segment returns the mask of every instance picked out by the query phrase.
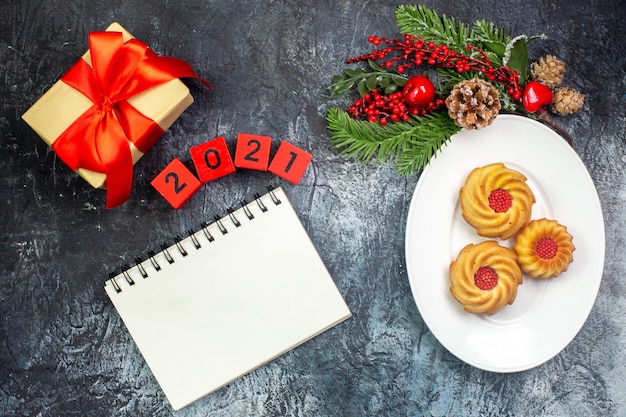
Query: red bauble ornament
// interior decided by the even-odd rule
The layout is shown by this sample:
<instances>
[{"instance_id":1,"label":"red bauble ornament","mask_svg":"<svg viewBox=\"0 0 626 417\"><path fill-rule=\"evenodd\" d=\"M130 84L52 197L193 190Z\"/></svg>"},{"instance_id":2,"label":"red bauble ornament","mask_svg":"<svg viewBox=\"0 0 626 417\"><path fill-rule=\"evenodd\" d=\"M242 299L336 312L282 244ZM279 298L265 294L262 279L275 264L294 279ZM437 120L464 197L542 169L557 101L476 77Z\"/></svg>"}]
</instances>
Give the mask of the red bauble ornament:
<instances>
[{"instance_id":1,"label":"red bauble ornament","mask_svg":"<svg viewBox=\"0 0 626 417\"><path fill-rule=\"evenodd\" d=\"M542 106L549 105L553 100L553 95L550 89L546 86L536 81L532 81L526 84L522 100L524 108L531 113L538 111Z\"/></svg>"},{"instance_id":2,"label":"red bauble ornament","mask_svg":"<svg viewBox=\"0 0 626 417\"><path fill-rule=\"evenodd\" d=\"M424 107L433 101L436 91L433 84L428 77L421 75L411 77L405 85L402 92L404 102L411 108L419 108Z\"/></svg>"}]
</instances>

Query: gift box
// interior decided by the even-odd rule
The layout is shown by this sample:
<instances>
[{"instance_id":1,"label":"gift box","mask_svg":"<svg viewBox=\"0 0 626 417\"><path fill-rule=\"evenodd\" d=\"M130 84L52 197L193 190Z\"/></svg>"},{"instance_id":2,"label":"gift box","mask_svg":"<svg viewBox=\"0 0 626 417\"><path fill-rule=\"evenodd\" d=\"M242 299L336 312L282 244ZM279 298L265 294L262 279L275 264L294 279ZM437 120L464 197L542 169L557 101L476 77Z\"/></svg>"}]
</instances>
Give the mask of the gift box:
<instances>
[{"instance_id":1,"label":"gift box","mask_svg":"<svg viewBox=\"0 0 626 417\"><path fill-rule=\"evenodd\" d=\"M75 65L23 114L22 118L55 152L61 160L94 187L107 189L107 209L121 204L128 198L132 184L133 166L176 120L193 101L188 89L179 78L186 77L196 78L209 87L207 83L196 75L188 64L178 59L158 56L148 46L137 40L119 24L113 23L103 32L94 32L89 34L89 49Z\"/></svg>"}]
</instances>

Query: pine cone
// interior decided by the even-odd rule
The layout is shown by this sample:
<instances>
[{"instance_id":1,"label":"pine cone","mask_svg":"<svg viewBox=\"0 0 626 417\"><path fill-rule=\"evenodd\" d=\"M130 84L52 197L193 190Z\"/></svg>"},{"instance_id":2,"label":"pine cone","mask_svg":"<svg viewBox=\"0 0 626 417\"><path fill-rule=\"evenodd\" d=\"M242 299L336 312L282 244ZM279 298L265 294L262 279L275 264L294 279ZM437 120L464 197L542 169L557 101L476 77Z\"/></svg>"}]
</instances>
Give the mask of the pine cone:
<instances>
[{"instance_id":1,"label":"pine cone","mask_svg":"<svg viewBox=\"0 0 626 417\"><path fill-rule=\"evenodd\" d=\"M553 95L553 101L549 108L553 113L561 115L569 115L578 111L583 107L585 96L579 92L570 88L564 87L556 90Z\"/></svg>"},{"instance_id":2,"label":"pine cone","mask_svg":"<svg viewBox=\"0 0 626 417\"><path fill-rule=\"evenodd\" d=\"M538 81L550 88L554 88L558 86L562 83L566 68L565 63L554 56L550 55L546 55L546 56L531 64L531 76L533 79Z\"/></svg>"},{"instance_id":3,"label":"pine cone","mask_svg":"<svg viewBox=\"0 0 626 417\"><path fill-rule=\"evenodd\" d=\"M500 110L501 106L497 89L493 85L486 81L474 77L473 79L460 82L455 86L446 100L449 115L457 125L465 128L469 130L478 129L485 127L492 123Z\"/></svg>"}]
</instances>

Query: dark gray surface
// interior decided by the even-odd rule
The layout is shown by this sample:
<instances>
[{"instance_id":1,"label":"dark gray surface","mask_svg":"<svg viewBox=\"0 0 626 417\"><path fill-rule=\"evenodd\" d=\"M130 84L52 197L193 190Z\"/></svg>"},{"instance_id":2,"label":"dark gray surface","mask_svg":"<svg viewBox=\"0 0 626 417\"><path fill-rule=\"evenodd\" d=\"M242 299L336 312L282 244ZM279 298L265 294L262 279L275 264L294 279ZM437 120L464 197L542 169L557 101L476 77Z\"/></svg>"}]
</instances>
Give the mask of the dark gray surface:
<instances>
[{"instance_id":1,"label":"dark gray surface","mask_svg":"<svg viewBox=\"0 0 626 417\"><path fill-rule=\"evenodd\" d=\"M565 82L588 95L582 113L556 120L575 138L576 148L596 184L604 212L607 237L605 271L596 304L580 333L558 356L536 369L509 375L481 371L459 361L439 344L421 319L410 292L404 261L404 228L409 204L418 176L400 177L388 166L354 164L330 148L324 117L330 105L345 105L348 99L331 100L325 87L344 67L343 60L369 50L367 35L398 36L393 9L403 2L297 1L237 1L5 0L0 7L0 154L2 170L0 198L0 416L166 416L174 414L102 289L110 271L159 244L272 184L283 184L354 315L352 319L180 412L188 416L625 416L626 404L623 381L626 376L626 289L626 186L624 21L626 10L623 0L578 1L427 1L423 4L468 23L482 18L493 21L512 35L545 33L549 39L531 44L531 59L553 52L569 64ZM116 20L159 53L185 59L215 87L213 92L189 82L196 101L137 166L133 194L125 206L105 211L103 191L93 189L63 165L19 117L86 49L87 32L104 28ZM192 146L223 134L232 146L238 132L259 133L290 142L314 154L314 160L299 186L291 186L268 173L241 171L203 187L182 210L175 211L151 188L150 181L174 156L190 162L187 151Z\"/></svg>"}]
</instances>

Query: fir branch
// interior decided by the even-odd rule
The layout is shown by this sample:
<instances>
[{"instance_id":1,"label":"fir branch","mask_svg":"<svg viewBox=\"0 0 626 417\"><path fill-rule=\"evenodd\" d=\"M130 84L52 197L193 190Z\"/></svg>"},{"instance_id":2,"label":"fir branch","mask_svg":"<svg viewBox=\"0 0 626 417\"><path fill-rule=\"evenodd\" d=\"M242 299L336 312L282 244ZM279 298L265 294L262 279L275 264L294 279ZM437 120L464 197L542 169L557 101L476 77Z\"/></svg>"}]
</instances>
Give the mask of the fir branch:
<instances>
[{"instance_id":1,"label":"fir branch","mask_svg":"<svg viewBox=\"0 0 626 417\"><path fill-rule=\"evenodd\" d=\"M440 16L434 11L421 5L401 5L396 10L396 17L397 23L402 34L410 34L440 44L445 44L452 49L459 51L463 51L467 42L467 38L469 34L469 26L460 22L457 24L454 18L449 18L444 15Z\"/></svg>"},{"instance_id":2,"label":"fir branch","mask_svg":"<svg viewBox=\"0 0 626 417\"><path fill-rule=\"evenodd\" d=\"M483 49L489 50L493 52L502 59L505 53L506 45L511 41L511 37L502 29L498 27L493 23L485 20L479 20L474 23L469 38L469 42Z\"/></svg>"},{"instance_id":3,"label":"fir branch","mask_svg":"<svg viewBox=\"0 0 626 417\"><path fill-rule=\"evenodd\" d=\"M381 162L391 161L395 163L398 172L404 175L409 175L424 168L441 147L454 134L462 129L455 125L452 119L444 112L436 112L425 116L413 117L407 123L393 123L383 126L377 123L354 120L344 111L338 108L331 108L327 114L328 129L332 137L331 144L336 148L341 149L340 155L345 155L358 161L365 162L375 159Z\"/></svg>"},{"instance_id":4,"label":"fir branch","mask_svg":"<svg viewBox=\"0 0 626 417\"><path fill-rule=\"evenodd\" d=\"M505 46L512 39L504 30L496 26L493 22L489 22L485 20L479 20L474 23L469 39L473 42L490 42L499 43Z\"/></svg>"},{"instance_id":5,"label":"fir branch","mask_svg":"<svg viewBox=\"0 0 626 417\"><path fill-rule=\"evenodd\" d=\"M485 20L478 20L473 26L468 41L484 50L488 55L492 62L498 65L504 65L504 58L506 51L507 44L511 42L511 38L505 31L494 24Z\"/></svg>"}]
</instances>

